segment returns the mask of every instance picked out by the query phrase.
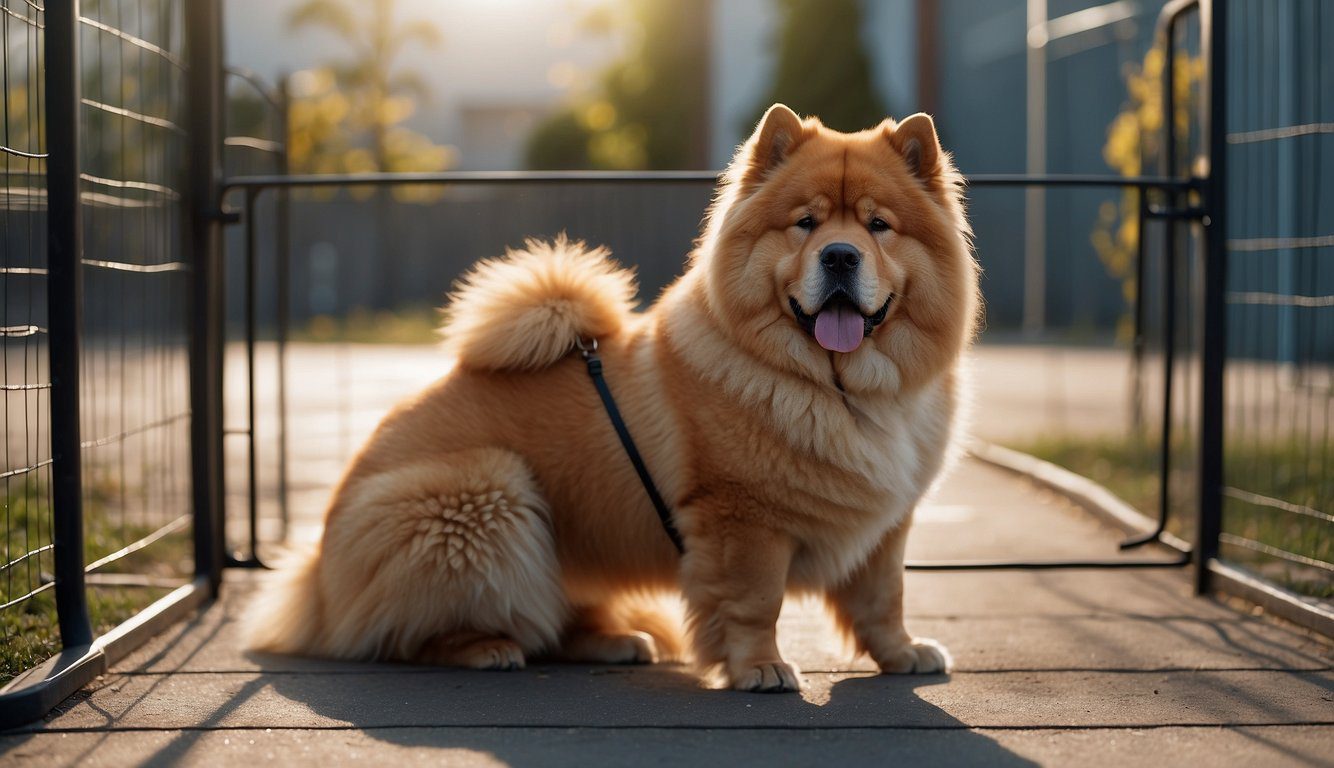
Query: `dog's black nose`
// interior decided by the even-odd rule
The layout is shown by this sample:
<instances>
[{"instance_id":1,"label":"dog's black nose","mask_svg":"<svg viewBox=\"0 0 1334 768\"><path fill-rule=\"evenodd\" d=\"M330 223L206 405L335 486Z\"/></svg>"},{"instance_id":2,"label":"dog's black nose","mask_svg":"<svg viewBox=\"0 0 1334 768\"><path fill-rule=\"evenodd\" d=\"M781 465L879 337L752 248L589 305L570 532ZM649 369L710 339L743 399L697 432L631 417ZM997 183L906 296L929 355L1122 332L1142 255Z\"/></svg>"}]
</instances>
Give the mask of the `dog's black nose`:
<instances>
[{"instance_id":1,"label":"dog's black nose","mask_svg":"<svg viewBox=\"0 0 1334 768\"><path fill-rule=\"evenodd\" d=\"M842 276L855 272L860 265L860 255L857 249L849 244L843 243L833 243L828 245L821 251L820 260L824 268L833 275Z\"/></svg>"}]
</instances>

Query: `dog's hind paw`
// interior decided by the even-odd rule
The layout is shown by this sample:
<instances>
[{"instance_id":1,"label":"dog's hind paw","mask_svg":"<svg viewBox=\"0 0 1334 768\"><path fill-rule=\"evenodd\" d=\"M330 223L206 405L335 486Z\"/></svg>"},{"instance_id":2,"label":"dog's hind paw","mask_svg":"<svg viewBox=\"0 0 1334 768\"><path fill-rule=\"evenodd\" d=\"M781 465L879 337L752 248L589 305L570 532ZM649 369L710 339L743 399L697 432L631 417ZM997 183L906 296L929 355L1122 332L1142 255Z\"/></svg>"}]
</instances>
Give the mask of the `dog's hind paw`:
<instances>
[{"instance_id":1,"label":"dog's hind paw","mask_svg":"<svg viewBox=\"0 0 1334 768\"><path fill-rule=\"evenodd\" d=\"M644 633L637 632L621 634L591 633L582 633L568 639L558 655L568 661L614 664L651 664L657 661L656 647L652 638Z\"/></svg>"},{"instance_id":2,"label":"dog's hind paw","mask_svg":"<svg viewBox=\"0 0 1334 768\"><path fill-rule=\"evenodd\" d=\"M525 661L523 651L517 643L506 639L497 639L488 641L481 641L468 647L461 659L461 665L483 670L509 670L524 669Z\"/></svg>"},{"instance_id":3,"label":"dog's hind paw","mask_svg":"<svg viewBox=\"0 0 1334 768\"><path fill-rule=\"evenodd\" d=\"M498 636L439 641L425 648L416 660L420 663L454 666L483 670L516 670L525 668L525 657L522 648L514 641Z\"/></svg>"},{"instance_id":4,"label":"dog's hind paw","mask_svg":"<svg viewBox=\"0 0 1334 768\"><path fill-rule=\"evenodd\" d=\"M883 674L924 674L947 673L953 669L953 661L947 649L937 641L926 638L914 638L911 642L895 652L876 660Z\"/></svg>"}]
</instances>

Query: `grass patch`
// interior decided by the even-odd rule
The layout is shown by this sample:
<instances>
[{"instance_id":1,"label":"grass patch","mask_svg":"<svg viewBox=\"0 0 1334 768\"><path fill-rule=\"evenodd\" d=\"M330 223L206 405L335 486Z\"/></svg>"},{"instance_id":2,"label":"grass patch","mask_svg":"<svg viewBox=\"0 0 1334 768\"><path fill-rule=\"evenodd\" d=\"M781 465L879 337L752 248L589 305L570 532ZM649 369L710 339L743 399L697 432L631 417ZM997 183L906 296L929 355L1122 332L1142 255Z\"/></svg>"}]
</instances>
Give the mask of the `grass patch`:
<instances>
[{"instance_id":1,"label":"grass patch","mask_svg":"<svg viewBox=\"0 0 1334 768\"><path fill-rule=\"evenodd\" d=\"M410 307L394 311L372 311L360 308L353 309L344 317L340 318L324 315L315 316L304 326L293 331L291 338L295 341L333 343L402 344L432 344L441 341L436 329L441 325L438 310L428 307Z\"/></svg>"},{"instance_id":2,"label":"grass patch","mask_svg":"<svg viewBox=\"0 0 1334 768\"><path fill-rule=\"evenodd\" d=\"M5 611L0 618L4 641L0 648L0 686L5 685L17 675L58 653L61 647L53 590L49 590ZM95 586L89 586L87 598L91 624L96 637L104 634L152 603L170 593L173 588L164 586Z\"/></svg>"},{"instance_id":3,"label":"grass patch","mask_svg":"<svg viewBox=\"0 0 1334 768\"><path fill-rule=\"evenodd\" d=\"M1145 514L1156 517L1159 504L1159 445L1145 437L1067 436L1040 439L1012 446L1096 481ZM1283 442L1232 445L1225 447L1225 476L1228 486L1329 514L1334 487L1322 468L1323 454L1319 447ZM1322 563L1334 563L1334 522L1225 496L1222 531L1293 555ZM1322 599L1334 598L1334 581L1329 570L1223 542L1222 553L1227 560L1243 566L1296 593ZM1196 498L1195 444L1181 440L1172 447L1169 530L1187 540L1194 539Z\"/></svg>"},{"instance_id":4,"label":"grass patch","mask_svg":"<svg viewBox=\"0 0 1334 768\"><path fill-rule=\"evenodd\" d=\"M89 576L87 596L90 619L95 635L103 634L187 581L193 570L193 540L189 525L168 534L144 548L105 565ZM49 589L0 612L0 686L61 650L54 591ZM92 483L84 501L84 563L92 563L156 531L166 520L134 520L120 505L121 491L108 483ZM51 510L45 485L28 483L20 494L13 488L6 498L7 532L4 563L51 543ZM6 570L0 579L0 604L15 599L53 580L54 552L49 549Z\"/></svg>"}]
</instances>

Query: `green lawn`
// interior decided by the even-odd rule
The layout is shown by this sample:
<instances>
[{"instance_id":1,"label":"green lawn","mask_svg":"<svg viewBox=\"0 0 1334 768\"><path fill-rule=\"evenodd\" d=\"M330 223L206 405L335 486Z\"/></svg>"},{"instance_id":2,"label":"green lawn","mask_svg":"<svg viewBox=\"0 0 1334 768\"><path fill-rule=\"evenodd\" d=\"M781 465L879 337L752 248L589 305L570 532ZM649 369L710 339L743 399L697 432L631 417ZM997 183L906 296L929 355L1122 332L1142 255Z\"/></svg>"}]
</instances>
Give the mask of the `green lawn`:
<instances>
[{"instance_id":1,"label":"green lawn","mask_svg":"<svg viewBox=\"0 0 1334 768\"><path fill-rule=\"evenodd\" d=\"M193 543L188 525L137 551L98 569L90 578L87 594L90 618L95 633L99 636L171 591L174 584L184 584L192 571ZM0 685L59 651L60 643L54 592L50 589L0 612ZM90 563L152 533L163 521L141 521L120 512L118 491L105 485L92 491L85 500L85 562ZM12 491L5 501L7 532L4 563L50 542L50 511L45 487L30 485L26 493ZM50 582L54 554L49 550L14 566L0 583L0 604L19 597L38 585Z\"/></svg>"},{"instance_id":2,"label":"green lawn","mask_svg":"<svg viewBox=\"0 0 1334 768\"><path fill-rule=\"evenodd\" d=\"M437 332L441 322L438 309L425 307L411 307L393 311L372 311L354 308L344 319L322 315L314 317L304 326L293 329L292 341L391 344L433 344L442 341Z\"/></svg>"},{"instance_id":3,"label":"green lawn","mask_svg":"<svg viewBox=\"0 0 1334 768\"><path fill-rule=\"evenodd\" d=\"M1225 478L1229 487L1318 511L1316 517L1278 509L1231 496L1225 497L1223 531L1321 563L1334 563L1334 523L1327 518L1334 506L1334 483L1323 470L1324 453L1317 447L1278 442L1265 444L1229 445L1225 450ZM1012 446L1097 481L1143 513L1156 517L1159 501L1159 446L1152 440L1109 436L1060 436ZM1322 567L1290 562L1281 558L1224 542L1221 552L1226 560L1246 567L1300 594L1325 599L1334 598L1334 574ZM1184 441L1173 446L1169 530L1187 540L1193 539L1195 497L1194 446Z\"/></svg>"}]
</instances>

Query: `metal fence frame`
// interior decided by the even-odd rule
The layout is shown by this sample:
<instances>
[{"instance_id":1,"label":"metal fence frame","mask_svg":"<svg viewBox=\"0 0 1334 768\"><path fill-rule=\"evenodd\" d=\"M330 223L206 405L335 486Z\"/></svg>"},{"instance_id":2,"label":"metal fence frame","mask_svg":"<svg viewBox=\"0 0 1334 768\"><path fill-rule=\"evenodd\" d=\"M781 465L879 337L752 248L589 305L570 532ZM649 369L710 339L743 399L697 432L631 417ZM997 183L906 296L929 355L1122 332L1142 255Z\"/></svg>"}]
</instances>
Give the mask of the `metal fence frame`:
<instances>
[{"instance_id":1,"label":"metal fence frame","mask_svg":"<svg viewBox=\"0 0 1334 768\"><path fill-rule=\"evenodd\" d=\"M220 60L220 10L217 0L191 0L180 4L183 15L189 147L188 188L184 199L183 246L193 283L188 347L191 413L192 519L195 557L193 579L98 638L93 636L86 597L84 539L80 381L84 258L82 223L81 107L87 103L80 92L79 32L83 23L78 2L53 2L44 8L44 45L47 167L47 234L52 496L55 601L62 646L59 654L14 678L0 694L0 729L39 719L146 640L217 594L222 570L220 501L221 454L219 437L221 394L220 298L215 289L218 263L218 120L220 113L216 74ZM142 48L150 44L113 29L109 32Z\"/></svg>"},{"instance_id":2,"label":"metal fence frame","mask_svg":"<svg viewBox=\"0 0 1334 768\"><path fill-rule=\"evenodd\" d=\"M246 427L235 431L248 439L248 552L229 555L229 566L264 567L258 542L259 514L255 463L257 454L254 400L254 370L257 310L255 293L258 241L256 214L260 197L271 190L284 196L298 189L388 188L403 185L450 186L574 185L579 184L717 184L718 173L707 171L632 172L611 171L465 172L239 176L224 180L222 196L239 195L242 203L226 220L243 228L245 342L249 385ZM1166 282L1172 287L1178 260L1175 222L1200 223L1209 231L1221 231L1220 217L1210 215L1223 201L1211 178L1177 177L1175 122L1164 122L1167 156L1162 175L1150 176L989 174L968 177L970 188L1083 188L1133 189L1138 192L1139 257L1136 263L1138 285L1144 286L1144 224L1154 220L1165 222L1163 244ZM924 571L1178 568L1196 563L1195 582L1197 593L1208 592L1213 569L1197 565L1215 559L1221 508L1217 494L1200 496L1201 535L1213 535L1213 544L1194 549L1166 531L1171 505L1168 483L1163 482L1153 529L1122 542L1122 551L1157 543L1172 553L1166 557L941 561L909 561L908 569ZM1165 376L1162 415L1161 475L1165 478L1171 467L1172 387L1176 293L1172 288L1164 292L1164 350ZM1199 0L1178 0L1167 5L1160 16L1157 35L1168 54L1163 77L1164 114L1174 114L1174 39L1178 25L1187 14L1201 10ZM277 375L281 390L286 377L285 343L287 335L286 296L279 294ZM1134 352L1137 363L1145 351L1144 290L1139 290L1135 302ZM287 285L291 257L284 221L274 267L280 283ZM1200 467L1214 467L1221 473L1221 439L1215 442L1201 441ZM1202 399L1201 421L1210 424L1222 393L1207 392ZM1205 0L1200 26L1208 36L1210 2ZM1222 329L1216 326L1209 343L1222 344ZM279 419L285 421L285 395L279 394ZM280 490L286 487L285 463L280 465ZM1202 119L1217 113L1213 106L1214 101L1202 111ZM1199 483L1211 482L1202 468ZM1210 49L1222 56L1222 45ZM1207 120L1211 128L1222 121Z\"/></svg>"},{"instance_id":3,"label":"metal fence frame","mask_svg":"<svg viewBox=\"0 0 1334 768\"><path fill-rule=\"evenodd\" d=\"M1208 259L1203 264L1202 300L1203 336L1202 343L1200 505L1212 513L1200 516L1198 536L1203 545L1195 577L1202 590L1213 590L1242 597L1283 618L1334 638L1334 611L1292 593L1229 563L1219 544L1244 547L1292 562L1302 557L1223 530L1226 499L1256 495L1239 486L1238 466L1228 466L1224 453L1228 407L1225 392L1228 368L1234 354L1239 363L1247 354L1238 348L1246 329L1244 318L1229 317L1229 302L1236 306L1263 304L1267 300L1285 300L1295 307L1299 299L1331 299L1291 295L1280 291L1257 298L1229 286L1229 266L1234 254L1248 250L1280 251L1280 240L1309 240L1307 247L1334 246L1334 237L1286 238L1279 232L1265 233L1269 243L1230 240L1224 212L1230 211L1228 181L1243 174L1229 171L1228 147L1251 141L1267 142L1295 136L1334 133L1329 123L1268 126L1243 137L1228 131L1229 74L1240 74L1241 67L1263 65L1263 59L1248 61L1245 48L1237 52L1240 65L1229 68L1228 45L1240 42L1251 48L1250 32L1256 45L1276 53L1282 44L1276 29L1262 24L1276 24L1284 7L1277 3L1213 1L1203 4L1208 62L1210 110L1215 117L1208 126L1210 175L1204 192L1217 216L1206 229ZM1262 499L1270 513L1299 514L1334 525L1328 510L1320 511L1276 499ZM1328 4L1308 4L1309 16L1293 3L1285 7L1298 19L1315 23L1317 51L1320 46L1319 11L1329 12ZM1230 4L1239 11L1255 11L1252 18L1229 22L1227 9ZM1324 432L1324 467L1329 465L1330 432ZM1315 73L1316 107L1319 112L1320 75ZM1330 562L1311 560L1327 572L1334 573ZM1254 109L1240 88L1238 102ZM1242 191L1237 197L1249 204L1257 203ZM1240 320L1240 329L1228 329L1231 320ZM1319 188L1313 210L1319 211ZM1319 70L1322 61L1318 55L1314 69ZM1280 254L1274 254L1274 272ZM1245 291L1258 286L1242 286Z\"/></svg>"},{"instance_id":4,"label":"metal fence frame","mask_svg":"<svg viewBox=\"0 0 1334 768\"><path fill-rule=\"evenodd\" d=\"M297 189L371 187L385 188L403 185L454 186L574 185L579 184L717 184L718 173L707 171L622 172L618 171L466 172L240 176L223 182L224 197L233 192L242 196L239 216L228 219L244 228L242 259L246 266L245 293L246 356L253 369L257 305L254 290L258 243L256 213L261 196L269 191L284 192ZM1176 568L1190 565L1192 552L1173 537L1164 534L1168 509L1165 501L1154 532L1125 542L1122 549L1131 549L1155 542L1175 553L1169 557L1025 560L909 561L908 569L928 571ZM1140 190L1142 198L1152 191L1172 201L1200 188L1198 180L1165 177L1130 177L1083 175L1048 175L996 174L970 177L967 182L969 187L1052 188L1086 187ZM264 567L254 532L259 528L258 504L252 481L247 511L250 552L231 556L231 564L247 567ZM1205 215L1203 208L1177 208L1145 204L1139 211L1144 220L1195 220ZM250 457L253 468L255 423L252 392L250 392L247 427L238 432L250 436ZM286 248L279 248L275 268L279 275L290 273L290 254ZM278 367L279 381L285 378L286 360L280 344Z\"/></svg>"},{"instance_id":5,"label":"metal fence frame","mask_svg":"<svg viewBox=\"0 0 1334 768\"><path fill-rule=\"evenodd\" d=\"M718 182L716 172L467 172L241 176L225 180L222 197L234 192L242 195L242 208L227 221L244 226L246 346L252 385L255 337L254 273L257 267L255 213L260 195L274 189L285 195L293 189L372 187L383 188L401 185L473 186L620 183L690 184ZM1204 494L1204 486L1217 487L1213 477L1222 476L1221 391L1206 387L1201 400L1201 422L1218 425L1219 440L1201 440L1199 537L1206 545L1194 550L1166 532L1171 502L1167 482L1163 482L1153 530L1122 542L1123 551L1155 543L1175 552L1172 557L1141 558L909 562L912 570L1116 569L1186 567L1196 562L1195 581L1197 593L1208 592L1213 568L1199 564L1216 561L1221 502L1217 493ZM970 188L1003 187L1032 189L1082 187L1138 190L1139 257L1136 261L1137 285L1144 286L1144 224L1151 220L1201 223L1210 234L1222 231L1211 211L1223 211L1225 180L1218 172L1201 179L1174 176L1176 138L1173 120L1164 122L1167 155L1164 174L1152 176L989 174L968 177ZM1162 89L1164 114L1174 114L1174 40L1177 27L1188 13L1199 11L1203 38L1226 33L1210 0L1176 0L1165 6L1159 18L1157 36L1167 53ZM1162 422L1161 474L1166 477L1171 464L1170 443L1173 415L1172 384L1175 290L1164 293L1165 375ZM258 505L254 489L255 427L252 390L247 427L242 432L249 436L251 486L247 511L250 552L245 556L231 555L231 564L262 567L255 532L258 528ZM1215 159L1214 131L1225 130L1221 120L1207 119L1223 113L1226 88L1223 77L1211 79L1209 99L1203 112L1210 134L1210 169L1222 169L1223 161ZM1134 307L1134 352L1137 364L1145 350L1144 291L1139 290ZM1174 226L1164 227L1165 278L1171 286L1178 258ZM280 309L278 381L285 381L286 316ZM276 270L281 280L290 274L290 253L285 240L277 250ZM1207 320L1208 345L1221 348L1224 338L1222 324ZM1225 45L1209 46L1210 67L1225 67ZM1218 245L1210 238L1208 263L1221 261L1212 249ZM1221 362L1206 353L1206 365L1217 365L1221 377ZM1212 280L1223 281L1221 269L1210 270ZM1200 205L1190 203L1192 194L1203 196Z\"/></svg>"},{"instance_id":6,"label":"metal fence frame","mask_svg":"<svg viewBox=\"0 0 1334 768\"><path fill-rule=\"evenodd\" d=\"M218 593L224 566L262 566L256 529L254 376L256 204L267 192L318 187L626 183L713 183L713 172L615 173L457 173L314 176L268 175L223 179L221 0L183 1L185 17L189 158L184 247L192 273L189 354L195 579L101 638L93 639L85 601L79 424L80 258L78 2L53 3L46 11L45 33L49 214L52 452L54 519L55 592L64 649L55 657L20 676L0 694L0 728L37 719L144 640ZM1195 590L1202 594L1219 590L1242 596L1327 633L1334 624L1303 603L1219 562L1223 480L1226 248L1226 198L1227 0L1174 0L1163 10L1159 32L1170 46L1176 24L1189 12L1199 12L1208 70L1205 138L1208 173L1200 178L1179 178L1170 172L1147 177L990 175L969 178L970 187L1094 187L1138 190L1142 267L1144 223L1154 219L1200 226L1204 241L1202 265L1202 373L1199 392L1198 519L1193 551L1163 536L1169 508L1163 492L1155 531L1124 543L1128 549L1153 541L1177 550L1176 557L1088 560L942 562L911 563L912 569L933 570L1193 567ZM247 346L252 398L245 431L250 447L249 552L226 553L223 423L224 281L223 223L238 223L245 228ZM1171 426L1171 358L1174 342L1165 344L1169 375L1164 418L1164 473ZM1144 349L1143 307L1136 305L1136 355ZM222 202L229 193L242 196L241 211L224 213ZM1169 275L1177 259L1170 225L1165 244ZM280 280L290 269L286 244L277 249ZM286 341L286 308L279 307L279 340ZM1173 114L1172 87L1165 87L1165 115ZM1175 292L1165 293L1168 312L1174 311ZM280 346L279 382L286 373ZM1175 144L1169 118L1167 148ZM1170 55L1165 82L1173 82Z\"/></svg>"}]
</instances>

